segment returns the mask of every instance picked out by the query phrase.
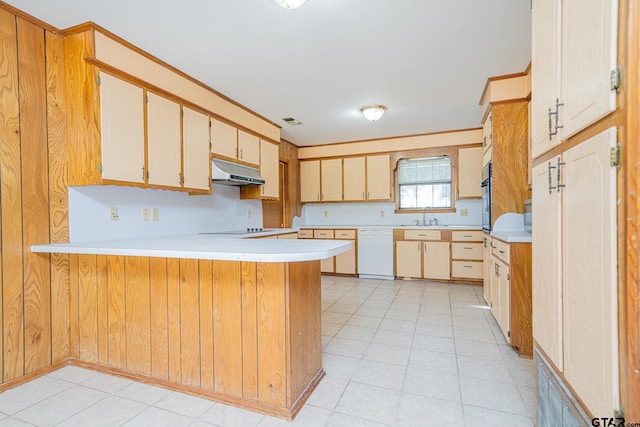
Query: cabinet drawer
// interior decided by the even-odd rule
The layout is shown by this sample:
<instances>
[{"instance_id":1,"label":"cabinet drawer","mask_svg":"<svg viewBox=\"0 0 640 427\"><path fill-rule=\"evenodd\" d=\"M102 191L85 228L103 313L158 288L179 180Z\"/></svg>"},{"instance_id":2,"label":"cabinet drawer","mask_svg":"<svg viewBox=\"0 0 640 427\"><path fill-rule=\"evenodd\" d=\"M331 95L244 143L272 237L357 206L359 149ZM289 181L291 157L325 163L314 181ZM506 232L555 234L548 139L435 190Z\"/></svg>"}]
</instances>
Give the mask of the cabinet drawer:
<instances>
[{"instance_id":1,"label":"cabinet drawer","mask_svg":"<svg viewBox=\"0 0 640 427\"><path fill-rule=\"evenodd\" d=\"M483 232L480 230L475 231L471 230L469 231L452 231L452 241L465 241L482 242L483 238Z\"/></svg>"},{"instance_id":2,"label":"cabinet drawer","mask_svg":"<svg viewBox=\"0 0 640 427\"><path fill-rule=\"evenodd\" d=\"M334 230L314 230L313 233L313 237L316 239L333 239L334 237Z\"/></svg>"},{"instance_id":3,"label":"cabinet drawer","mask_svg":"<svg viewBox=\"0 0 640 427\"><path fill-rule=\"evenodd\" d=\"M473 260L483 260L483 243L452 243L452 259Z\"/></svg>"},{"instance_id":4,"label":"cabinet drawer","mask_svg":"<svg viewBox=\"0 0 640 427\"><path fill-rule=\"evenodd\" d=\"M493 249L492 250L493 255L501 259L508 265L510 261L510 247L508 243L503 242L499 240L493 239L492 244Z\"/></svg>"},{"instance_id":5,"label":"cabinet drawer","mask_svg":"<svg viewBox=\"0 0 640 427\"><path fill-rule=\"evenodd\" d=\"M296 233L286 233L288 234L283 234L277 235L277 239L298 239L298 234Z\"/></svg>"},{"instance_id":6,"label":"cabinet drawer","mask_svg":"<svg viewBox=\"0 0 640 427\"><path fill-rule=\"evenodd\" d=\"M404 240L441 240L441 230L404 230Z\"/></svg>"},{"instance_id":7,"label":"cabinet drawer","mask_svg":"<svg viewBox=\"0 0 640 427\"><path fill-rule=\"evenodd\" d=\"M462 278L479 279L483 279L483 263L474 261L452 261L452 277Z\"/></svg>"},{"instance_id":8,"label":"cabinet drawer","mask_svg":"<svg viewBox=\"0 0 640 427\"><path fill-rule=\"evenodd\" d=\"M355 239L356 234L355 230L335 230L335 238L338 239Z\"/></svg>"},{"instance_id":9,"label":"cabinet drawer","mask_svg":"<svg viewBox=\"0 0 640 427\"><path fill-rule=\"evenodd\" d=\"M298 231L298 238L301 239L309 239L313 238L313 230L309 229L302 229Z\"/></svg>"}]
</instances>

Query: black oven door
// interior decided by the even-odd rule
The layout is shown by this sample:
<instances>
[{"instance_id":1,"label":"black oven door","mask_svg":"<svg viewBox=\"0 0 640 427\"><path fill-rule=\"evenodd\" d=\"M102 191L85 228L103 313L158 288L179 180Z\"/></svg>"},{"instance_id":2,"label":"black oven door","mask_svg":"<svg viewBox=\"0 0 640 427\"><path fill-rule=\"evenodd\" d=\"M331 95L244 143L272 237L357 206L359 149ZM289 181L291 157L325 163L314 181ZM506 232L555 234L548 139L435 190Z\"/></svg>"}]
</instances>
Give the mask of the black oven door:
<instances>
[{"instance_id":1,"label":"black oven door","mask_svg":"<svg viewBox=\"0 0 640 427\"><path fill-rule=\"evenodd\" d=\"M481 184L482 192L482 227L485 232L490 232L491 230L492 215L491 210L491 163L489 163L483 171L483 180Z\"/></svg>"}]
</instances>

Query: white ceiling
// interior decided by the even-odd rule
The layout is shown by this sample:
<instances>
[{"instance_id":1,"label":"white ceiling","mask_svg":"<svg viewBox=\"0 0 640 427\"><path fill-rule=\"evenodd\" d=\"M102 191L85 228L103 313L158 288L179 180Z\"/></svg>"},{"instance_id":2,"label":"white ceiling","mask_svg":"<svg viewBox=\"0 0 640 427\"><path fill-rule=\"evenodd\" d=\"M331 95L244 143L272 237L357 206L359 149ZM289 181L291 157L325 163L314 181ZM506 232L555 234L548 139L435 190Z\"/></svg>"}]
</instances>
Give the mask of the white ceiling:
<instances>
[{"instance_id":1,"label":"white ceiling","mask_svg":"<svg viewBox=\"0 0 640 427\"><path fill-rule=\"evenodd\" d=\"M481 118L478 103L487 77L524 71L530 60L530 0L308 0L300 9L284 10L270 0L107 0L4 0L10 4L60 29L92 21L276 123L282 126L282 137L301 146L479 127ZM369 122L360 115L359 107L379 103L389 107L381 121ZM292 127L281 121L285 116L303 121L303 126Z\"/></svg>"}]
</instances>

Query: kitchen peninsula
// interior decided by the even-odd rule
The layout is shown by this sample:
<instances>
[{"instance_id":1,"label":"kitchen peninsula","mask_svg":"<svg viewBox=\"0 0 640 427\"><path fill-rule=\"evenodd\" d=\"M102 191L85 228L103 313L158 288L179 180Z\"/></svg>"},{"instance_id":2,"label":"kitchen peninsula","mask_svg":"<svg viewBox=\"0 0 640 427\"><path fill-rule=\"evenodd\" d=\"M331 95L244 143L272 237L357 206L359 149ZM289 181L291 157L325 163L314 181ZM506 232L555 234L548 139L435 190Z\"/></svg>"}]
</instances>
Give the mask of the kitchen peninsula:
<instances>
[{"instance_id":1,"label":"kitchen peninsula","mask_svg":"<svg viewBox=\"0 0 640 427\"><path fill-rule=\"evenodd\" d=\"M321 349L320 260L351 249L351 243L343 241L310 241L232 238L208 235L187 235L166 237L32 246L32 252L70 254L70 351L72 364L115 374L216 400L287 419L294 417L323 376Z\"/></svg>"}]
</instances>

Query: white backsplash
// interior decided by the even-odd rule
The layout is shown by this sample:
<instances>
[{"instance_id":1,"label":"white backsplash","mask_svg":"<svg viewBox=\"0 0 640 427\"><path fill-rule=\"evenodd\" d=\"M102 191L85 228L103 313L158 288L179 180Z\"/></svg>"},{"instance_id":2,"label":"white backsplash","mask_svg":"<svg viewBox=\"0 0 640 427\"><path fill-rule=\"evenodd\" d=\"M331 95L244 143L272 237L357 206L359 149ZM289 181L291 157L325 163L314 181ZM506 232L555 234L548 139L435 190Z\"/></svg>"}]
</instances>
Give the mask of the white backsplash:
<instances>
[{"instance_id":1,"label":"white backsplash","mask_svg":"<svg viewBox=\"0 0 640 427\"><path fill-rule=\"evenodd\" d=\"M293 226L318 225L404 225L415 224L415 220L422 221L422 214L394 214L395 203L334 203L304 204L301 217L294 218ZM480 199L456 200L456 212L435 214L429 211L426 215L426 221L437 217L439 225L469 225L480 226L482 221L482 203ZM461 215L463 209L467 210L467 216Z\"/></svg>"},{"instance_id":2,"label":"white backsplash","mask_svg":"<svg viewBox=\"0 0 640 427\"><path fill-rule=\"evenodd\" d=\"M190 196L183 192L116 186L69 187L69 214L70 242L117 239L124 238L196 233L201 232L230 230L262 226L262 203L258 200L240 200L238 187L213 185L213 195L204 195ZM158 208L159 221L142 221L142 208ZM118 221L109 221L109 207L117 207L119 216ZM251 219L247 217L251 210Z\"/></svg>"}]
</instances>

